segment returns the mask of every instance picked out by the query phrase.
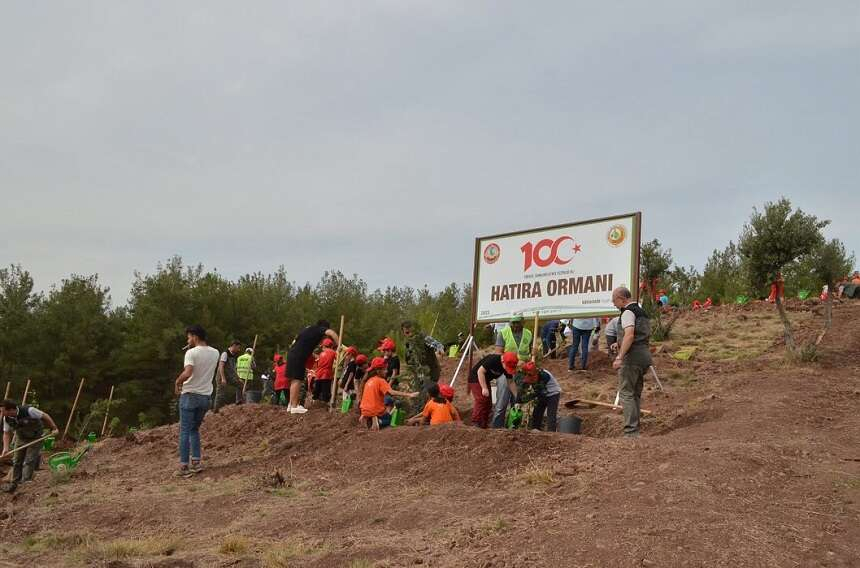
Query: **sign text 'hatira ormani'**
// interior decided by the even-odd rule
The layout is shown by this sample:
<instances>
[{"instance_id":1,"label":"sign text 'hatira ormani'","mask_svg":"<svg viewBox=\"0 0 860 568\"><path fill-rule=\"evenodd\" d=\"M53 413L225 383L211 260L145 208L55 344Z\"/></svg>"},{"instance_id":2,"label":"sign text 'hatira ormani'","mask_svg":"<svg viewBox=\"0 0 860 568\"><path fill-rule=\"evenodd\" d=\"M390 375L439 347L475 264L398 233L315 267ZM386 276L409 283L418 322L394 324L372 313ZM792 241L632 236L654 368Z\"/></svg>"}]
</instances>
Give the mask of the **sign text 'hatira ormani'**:
<instances>
[{"instance_id":1,"label":"sign text 'hatira ormani'","mask_svg":"<svg viewBox=\"0 0 860 568\"><path fill-rule=\"evenodd\" d=\"M611 291L613 287L613 274L604 274L593 276L583 276L549 280L545 285L545 292L540 281L495 285L491 288L491 302L534 298L540 298L544 296L544 291L547 296L561 296Z\"/></svg>"}]
</instances>

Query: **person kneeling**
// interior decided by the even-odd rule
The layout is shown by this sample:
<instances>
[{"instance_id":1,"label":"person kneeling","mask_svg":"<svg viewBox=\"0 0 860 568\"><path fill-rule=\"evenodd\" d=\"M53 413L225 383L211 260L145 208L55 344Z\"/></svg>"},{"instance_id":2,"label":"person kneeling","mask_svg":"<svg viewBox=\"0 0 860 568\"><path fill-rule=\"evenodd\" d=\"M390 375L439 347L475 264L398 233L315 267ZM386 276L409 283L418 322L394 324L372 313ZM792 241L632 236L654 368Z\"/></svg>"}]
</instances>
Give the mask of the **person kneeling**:
<instances>
[{"instance_id":1,"label":"person kneeling","mask_svg":"<svg viewBox=\"0 0 860 568\"><path fill-rule=\"evenodd\" d=\"M411 425L428 423L432 426L461 420L458 411L448 399L442 395L438 384L431 384L428 389L428 394L430 398L423 409L422 413L410 418L408 422Z\"/></svg>"},{"instance_id":2,"label":"person kneeling","mask_svg":"<svg viewBox=\"0 0 860 568\"><path fill-rule=\"evenodd\" d=\"M554 433L557 429L557 415L561 391L559 384L555 378L546 369L541 369L533 362L527 362L515 378L518 388L518 399L521 404L535 399L535 406L529 422L529 429L542 430L545 412L547 419L547 430Z\"/></svg>"},{"instance_id":3,"label":"person kneeling","mask_svg":"<svg viewBox=\"0 0 860 568\"><path fill-rule=\"evenodd\" d=\"M410 393L394 390L385 378L388 363L381 357L376 357L372 361L368 371L368 379L365 381L361 398L359 423L363 425L371 424L373 430L377 430L388 425L390 420L390 415L387 411L385 403L386 395L414 398L418 396L417 392Z\"/></svg>"}]
</instances>

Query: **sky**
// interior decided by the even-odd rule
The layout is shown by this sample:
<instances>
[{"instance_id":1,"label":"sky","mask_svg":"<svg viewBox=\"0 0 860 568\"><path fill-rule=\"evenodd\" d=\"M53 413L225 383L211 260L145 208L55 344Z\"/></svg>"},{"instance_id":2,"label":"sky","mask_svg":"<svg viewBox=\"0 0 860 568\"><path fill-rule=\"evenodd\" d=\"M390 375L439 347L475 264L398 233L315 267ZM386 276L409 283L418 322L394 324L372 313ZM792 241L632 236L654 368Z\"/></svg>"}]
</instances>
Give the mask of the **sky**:
<instances>
[{"instance_id":1,"label":"sky","mask_svg":"<svg viewBox=\"0 0 860 568\"><path fill-rule=\"evenodd\" d=\"M702 267L711 252L735 239L754 208L784 196L805 211L833 221L825 235L860 253L857 204L860 175L860 7L856 1L662 2L555 2L363 0L359 2L151 2L35 2L5 1L0 29L0 266L21 263L43 291L70 274L98 274L118 305L126 301L135 271L146 273L175 254L231 277L284 266L292 280L316 282L326 269L360 274L372 288L399 285L438 289L451 282L472 281L474 237L637 211L643 212L643 239L659 238L679 264Z\"/></svg>"}]
</instances>

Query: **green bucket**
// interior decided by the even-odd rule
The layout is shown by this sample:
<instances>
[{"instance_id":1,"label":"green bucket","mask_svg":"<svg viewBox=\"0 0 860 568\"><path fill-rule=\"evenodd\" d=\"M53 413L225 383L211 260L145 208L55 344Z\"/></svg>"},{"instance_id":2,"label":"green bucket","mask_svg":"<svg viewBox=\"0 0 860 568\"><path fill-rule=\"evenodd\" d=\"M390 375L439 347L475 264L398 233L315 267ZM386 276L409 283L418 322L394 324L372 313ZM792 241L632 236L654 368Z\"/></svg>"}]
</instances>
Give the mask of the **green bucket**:
<instances>
[{"instance_id":1,"label":"green bucket","mask_svg":"<svg viewBox=\"0 0 860 568\"><path fill-rule=\"evenodd\" d=\"M53 455L49 458L48 463L49 466L52 471L58 473L74 469L75 463L74 464L70 452L61 452Z\"/></svg>"},{"instance_id":2,"label":"green bucket","mask_svg":"<svg viewBox=\"0 0 860 568\"><path fill-rule=\"evenodd\" d=\"M44 439L43 444L43 450L48 451L53 449L55 442L55 437L51 436Z\"/></svg>"},{"instance_id":3,"label":"green bucket","mask_svg":"<svg viewBox=\"0 0 860 568\"><path fill-rule=\"evenodd\" d=\"M394 427L401 426L405 423L405 411L396 407L392 410L391 415L390 426Z\"/></svg>"},{"instance_id":4,"label":"green bucket","mask_svg":"<svg viewBox=\"0 0 860 568\"><path fill-rule=\"evenodd\" d=\"M345 414L349 412L352 408L354 403L352 396L348 396L343 399L341 406L341 412Z\"/></svg>"},{"instance_id":5,"label":"green bucket","mask_svg":"<svg viewBox=\"0 0 860 568\"><path fill-rule=\"evenodd\" d=\"M450 357L448 358L457 358L459 355L459 346L455 344L450 347L448 356Z\"/></svg>"},{"instance_id":6,"label":"green bucket","mask_svg":"<svg viewBox=\"0 0 860 568\"><path fill-rule=\"evenodd\" d=\"M514 406L508 410L506 418L506 427L509 429L515 429L519 428L522 422L523 416L523 412L521 408Z\"/></svg>"},{"instance_id":7,"label":"green bucket","mask_svg":"<svg viewBox=\"0 0 860 568\"><path fill-rule=\"evenodd\" d=\"M87 437L87 441L90 443L95 443L97 440L97 436L95 432L90 432Z\"/></svg>"}]
</instances>

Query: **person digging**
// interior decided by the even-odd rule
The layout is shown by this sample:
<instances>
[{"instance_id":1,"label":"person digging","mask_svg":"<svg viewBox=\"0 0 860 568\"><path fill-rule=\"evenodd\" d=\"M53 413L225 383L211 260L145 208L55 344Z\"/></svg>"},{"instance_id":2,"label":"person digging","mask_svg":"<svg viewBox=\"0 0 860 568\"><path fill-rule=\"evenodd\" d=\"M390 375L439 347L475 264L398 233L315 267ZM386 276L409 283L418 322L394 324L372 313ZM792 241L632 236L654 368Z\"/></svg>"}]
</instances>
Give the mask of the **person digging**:
<instances>
[{"instance_id":1,"label":"person digging","mask_svg":"<svg viewBox=\"0 0 860 568\"><path fill-rule=\"evenodd\" d=\"M19 405L11 399L5 399L2 404L3 434L3 451L2 456L6 457L10 452L10 446L13 441L13 433L15 448L23 448L19 450L13 450L13 466L11 482L4 485L3 490L10 493L15 491L19 483L31 481L41 454L41 443L34 443L25 448L21 447L39 440L42 436L43 430L46 426L51 429L51 435L55 436L59 434L58 427L50 415L34 407L26 405Z\"/></svg>"}]
</instances>

